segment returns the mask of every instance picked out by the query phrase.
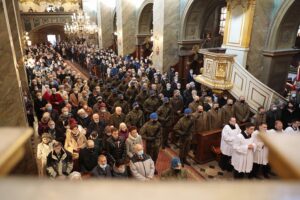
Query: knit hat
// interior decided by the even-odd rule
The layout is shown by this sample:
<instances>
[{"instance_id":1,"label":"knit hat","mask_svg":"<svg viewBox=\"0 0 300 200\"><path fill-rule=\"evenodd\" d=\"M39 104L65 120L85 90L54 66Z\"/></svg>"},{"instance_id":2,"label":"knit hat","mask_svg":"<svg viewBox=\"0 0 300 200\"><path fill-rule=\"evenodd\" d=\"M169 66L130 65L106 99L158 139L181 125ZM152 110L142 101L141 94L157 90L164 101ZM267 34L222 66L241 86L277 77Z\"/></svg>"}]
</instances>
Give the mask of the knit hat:
<instances>
[{"instance_id":1,"label":"knit hat","mask_svg":"<svg viewBox=\"0 0 300 200\"><path fill-rule=\"evenodd\" d=\"M78 126L78 125L77 121L73 118L72 117L69 121L69 125L71 130Z\"/></svg>"},{"instance_id":2,"label":"knit hat","mask_svg":"<svg viewBox=\"0 0 300 200\"><path fill-rule=\"evenodd\" d=\"M179 158L178 157L174 157L173 159L172 157L171 164L171 168L174 169L178 168L180 166L178 165L182 163L181 162Z\"/></svg>"},{"instance_id":3,"label":"knit hat","mask_svg":"<svg viewBox=\"0 0 300 200\"><path fill-rule=\"evenodd\" d=\"M184 110L184 114L191 114L192 112L193 111L189 108L187 108Z\"/></svg>"},{"instance_id":4,"label":"knit hat","mask_svg":"<svg viewBox=\"0 0 300 200\"><path fill-rule=\"evenodd\" d=\"M101 97L103 96L99 96L95 99L99 102L100 100L101 102L103 98Z\"/></svg>"},{"instance_id":5,"label":"knit hat","mask_svg":"<svg viewBox=\"0 0 300 200\"><path fill-rule=\"evenodd\" d=\"M158 116L156 112L150 114L150 119L155 120L159 119L158 118Z\"/></svg>"},{"instance_id":6,"label":"knit hat","mask_svg":"<svg viewBox=\"0 0 300 200\"><path fill-rule=\"evenodd\" d=\"M137 106L139 106L138 102L134 102L133 104L133 108Z\"/></svg>"},{"instance_id":7,"label":"knit hat","mask_svg":"<svg viewBox=\"0 0 300 200\"><path fill-rule=\"evenodd\" d=\"M151 96L155 95L155 91L154 90L150 90L149 95Z\"/></svg>"},{"instance_id":8,"label":"knit hat","mask_svg":"<svg viewBox=\"0 0 300 200\"><path fill-rule=\"evenodd\" d=\"M164 97L163 99L163 103L168 103L169 102L169 98L168 97Z\"/></svg>"}]
</instances>

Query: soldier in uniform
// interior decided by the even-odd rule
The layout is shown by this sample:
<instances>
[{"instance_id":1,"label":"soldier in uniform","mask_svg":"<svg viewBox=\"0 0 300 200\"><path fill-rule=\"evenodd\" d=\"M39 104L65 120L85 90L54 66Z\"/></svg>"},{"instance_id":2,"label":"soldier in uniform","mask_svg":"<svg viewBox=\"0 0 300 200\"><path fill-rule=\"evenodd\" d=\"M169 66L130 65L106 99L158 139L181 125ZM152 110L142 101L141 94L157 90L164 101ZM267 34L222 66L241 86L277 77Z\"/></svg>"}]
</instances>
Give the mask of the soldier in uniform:
<instances>
[{"instance_id":1,"label":"soldier in uniform","mask_svg":"<svg viewBox=\"0 0 300 200\"><path fill-rule=\"evenodd\" d=\"M141 134L146 143L146 153L150 155L154 162L155 163L156 163L158 156L161 143L162 130L162 126L161 125L158 121L158 117L157 113L151 113L150 116L150 120L143 125L140 131Z\"/></svg>"},{"instance_id":2,"label":"soldier in uniform","mask_svg":"<svg viewBox=\"0 0 300 200\"><path fill-rule=\"evenodd\" d=\"M141 90L138 95L137 95L135 100L137 101L140 106L142 110L144 110L143 107L143 105L145 101L149 96L148 94L147 87L144 87L144 85L141 89Z\"/></svg>"},{"instance_id":3,"label":"soldier in uniform","mask_svg":"<svg viewBox=\"0 0 300 200\"><path fill-rule=\"evenodd\" d=\"M193 99L193 103L192 101L189 105L190 110L191 109L193 113L196 112L199 105L203 105L202 104L200 100L200 97L198 96L194 96Z\"/></svg>"},{"instance_id":4,"label":"soldier in uniform","mask_svg":"<svg viewBox=\"0 0 300 200\"><path fill-rule=\"evenodd\" d=\"M258 128L260 124L265 123L266 123L266 113L264 107L259 107L258 110L258 112L253 116L252 121L253 121L252 123L256 126L254 127Z\"/></svg>"},{"instance_id":5,"label":"soldier in uniform","mask_svg":"<svg viewBox=\"0 0 300 200\"><path fill-rule=\"evenodd\" d=\"M192 116L194 118L195 122L195 127L194 131L195 133L199 132L203 132L208 130L207 123L207 114L204 110L203 106L199 105L196 112L193 113Z\"/></svg>"},{"instance_id":6,"label":"soldier in uniform","mask_svg":"<svg viewBox=\"0 0 300 200\"><path fill-rule=\"evenodd\" d=\"M144 112L146 116L149 116L151 113L156 112L156 111L160 105L160 101L155 92L155 91L152 90L148 93L150 93L150 97L146 99L143 105Z\"/></svg>"},{"instance_id":7,"label":"soldier in uniform","mask_svg":"<svg viewBox=\"0 0 300 200\"><path fill-rule=\"evenodd\" d=\"M220 109L219 108L219 104L215 102L216 103L213 103L212 107L207 113L207 117L208 121L207 126L208 124L208 130L211 130L218 129L222 127L222 117L221 119L222 115L220 114L222 114Z\"/></svg>"},{"instance_id":8,"label":"soldier in uniform","mask_svg":"<svg viewBox=\"0 0 300 200\"><path fill-rule=\"evenodd\" d=\"M245 101L245 97L241 96L239 99L239 101L236 101L233 107L234 111L234 116L236 117L237 123L244 123L248 121L249 121L250 114L250 110L249 106Z\"/></svg>"},{"instance_id":9,"label":"soldier in uniform","mask_svg":"<svg viewBox=\"0 0 300 200\"><path fill-rule=\"evenodd\" d=\"M116 107L115 109L115 113L112 114L110 118L110 122L109 124L114 126L115 128L119 127L120 123L125 122L125 115L126 114L122 113L122 108L120 107Z\"/></svg>"},{"instance_id":10,"label":"soldier in uniform","mask_svg":"<svg viewBox=\"0 0 300 200\"><path fill-rule=\"evenodd\" d=\"M112 89L112 93L108 98L106 104L107 102L107 106L108 108L111 112L114 110L112 109L114 104L117 100L118 98L117 91L116 89Z\"/></svg>"},{"instance_id":11,"label":"soldier in uniform","mask_svg":"<svg viewBox=\"0 0 300 200\"><path fill-rule=\"evenodd\" d=\"M171 129L170 127L173 125L172 118L172 114L171 116L172 110L172 108L169 102L169 98L168 97L164 97L163 101L163 105L159 107L157 111L158 117L158 119L161 124L163 129L162 140L162 148L165 149L165 147L170 147L168 144L169 133Z\"/></svg>"},{"instance_id":12,"label":"soldier in uniform","mask_svg":"<svg viewBox=\"0 0 300 200\"><path fill-rule=\"evenodd\" d=\"M173 122L177 122L182 115L183 107L184 109L184 104L182 96L181 97L180 92L179 90L175 90L174 93L173 97L170 99L170 103L172 107L173 111Z\"/></svg>"},{"instance_id":13,"label":"soldier in uniform","mask_svg":"<svg viewBox=\"0 0 300 200\"><path fill-rule=\"evenodd\" d=\"M234 117L233 106L233 101L232 99L228 99L227 102L228 103L221 108L222 116L222 124L225 125L227 124L231 117Z\"/></svg>"},{"instance_id":14,"label":"soldier in uniform","mask_svg":"<svg viewBox=\"0 0 300 200\"><path fill-rule=\"evenodd\" d=\"M191 109L188 108L184 110L184 116L179 119L181 120L178 121L174 127L174 132L179 135L180 139L180 149L179 156L182 163L185 164L190 165L190 164L187 160L188 152L189 154L191 142L194 129L194 121L191 115L192 113Z\"/></svg>"},{"instance_id":15,"label":"soldier in uniform","mask_svg":"<svg viewBox=\"0 0 300 200\"><path fill-rule=\"evenodd\" d=\"M125 121L126 125L130 127L130 126L134 126L138 128L138 130L143 126L144 122L144 114L142 110L141 110L139 105L138 102L135 102L133 105L133 110L130 111L126 116Z\"/></svg>"},{"instance_id":16,"label":"soldier in uniform","mask_svg":"<svg viewBox=\"0 0 300 200\"><path fill-rule=\"evenodd\" d=\"M125 115L129 112L130 108L130 107L127 101L125 99L124 101L124 96L123 94L119 94L118 96L118 100L114 103L113 109L115 109L117 107L121 107L123 111L123 112Z\"/></svg>"}]
</instances>

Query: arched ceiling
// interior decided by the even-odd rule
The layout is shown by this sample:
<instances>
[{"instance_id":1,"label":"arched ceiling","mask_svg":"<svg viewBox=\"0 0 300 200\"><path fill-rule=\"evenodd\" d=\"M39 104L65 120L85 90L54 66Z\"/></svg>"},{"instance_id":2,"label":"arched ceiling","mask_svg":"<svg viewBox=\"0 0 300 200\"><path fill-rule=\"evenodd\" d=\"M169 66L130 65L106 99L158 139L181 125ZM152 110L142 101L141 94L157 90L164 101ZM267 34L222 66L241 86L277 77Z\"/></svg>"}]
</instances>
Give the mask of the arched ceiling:
<instances>
[{"instance_id":1,"label":"arched ceiling","mask_svg":"<svg viewBox=\"0 0 300 200\"><path fill-rule=\"evenodd\" d=\"M153 3L150 3L146 5L142 8L142 10L138 20L138 34L150 34L151 28L152 28L153 18Z\"/></svg>"}]
</instances>

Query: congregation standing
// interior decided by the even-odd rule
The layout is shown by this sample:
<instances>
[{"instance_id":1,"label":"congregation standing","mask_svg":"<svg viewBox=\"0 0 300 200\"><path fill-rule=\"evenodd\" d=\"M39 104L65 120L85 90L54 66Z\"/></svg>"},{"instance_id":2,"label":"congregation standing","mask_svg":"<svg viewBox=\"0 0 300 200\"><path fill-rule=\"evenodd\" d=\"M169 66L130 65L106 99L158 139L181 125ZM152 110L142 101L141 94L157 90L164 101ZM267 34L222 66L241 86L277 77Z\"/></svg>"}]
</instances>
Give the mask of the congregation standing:
<instances>
[{"instance_id":1,"label":"congregation standing","mask_svg":"<svg viewBox=\"0 0 300 200\"><path fill-rule=\"evenodd\" d=\"M258 128L259 133L263 132L262 124L273 127L275 132L280 131L278 123L282 120L282 132L299 132L299 106L296 102L290 101L287 106L274 104L268 113L262 107L257 114L251 118L250 109L243 96L236 103L225 94L219 96L193 80L182 88L180 75L172 67L166 73L162 73L153 66L150 58L134 58L130 56L121 57L116 55L112 50L104 50L81 42L73 43L64 42L53 47L49 45L34 45L26 50L25 63L29 84L29 90L25 98L26 108L29 124L33 126L34 112L38 120L38 133L42 141L38 146L39 175L47 174L50 178L62 178L70 175L73 171L99 178L107 177L126 178L131 177L141 180L151 180L157 172L155 167L160 149L170 148L170 141L172 137L180 146L179 159L173 159L171 163L171 172L165 173L180 177L187 177L182 171L185 164L190 165L187 158L192 146L194 135L199 132L223 128L221 145L222 155L222 167L230 170L232 164L236 177L242 177L241 173L251 173L253 165L240 169L241 162L244 158L255 160L254 152L264 149L261 141L253 136L254 129ZM88 69L90 77L86 79L68 65L67 59L78 63ZM253 125L246 125L246 131L241 131L238 124L253 121ZM96 68L100 71L100 75L96 78L94 70ZM266 163L256 159L257 164Z\"/></svg>"}]
</instances>

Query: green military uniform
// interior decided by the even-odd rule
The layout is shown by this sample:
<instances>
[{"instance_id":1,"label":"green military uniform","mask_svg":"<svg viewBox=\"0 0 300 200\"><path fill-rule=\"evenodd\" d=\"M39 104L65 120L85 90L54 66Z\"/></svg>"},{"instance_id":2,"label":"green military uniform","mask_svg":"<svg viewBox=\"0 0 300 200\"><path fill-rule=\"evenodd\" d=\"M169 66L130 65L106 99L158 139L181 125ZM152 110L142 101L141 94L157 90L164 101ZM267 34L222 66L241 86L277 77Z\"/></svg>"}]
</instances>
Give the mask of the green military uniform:
<instances>
[{"instance_id":1,"label":"green military uniform","mask_svg":"<svg viewBox=\"0 0 300 200\"><path fill-rule=\"evenodd\" d=\"M172 117L172 108L170 104L168 103L164 103L163 105L159 107L157 111L158 117L159 122L162 124L162 129L163 127L162 134L162 146L164 149L167 145L168 147L168 140L169 136L170 128L173 124Z\"/></svg>"},{"instance_id":2,"label":"green military uniform","mask_svg":"<svg viewBox=\"0 0 300 200\"><path fill-rule=\"evenodd\" d=\"M139 129L143 126L144 122L144 114L142 110L140 109L133 109L133 110L129 112L126 116L125 121L128 127L129 126L135 126Z\"/></svg>"},{"instance_id":3,"label":"green military uniform","mask_svg":"<svg viewBox=\"0 0 300 200\"><path fill-rule=\"evenodd\" d=\"M184 116L179 119L179 121L175 124L174 128L174 132L180 136L180 148L179 157L183 164L184 163L188 163L186 160L188 154L190 150L190 147L194 129L194 121L192 117L193 116L186 117L188 116Z\"/></svg>"},{"instance_id":4,"label":"green military uniform","mask_svg":"<svg viewBox=\"0 0 300 200\"><path fill-rule=\"evenodd\" d=\"M250 116L250 109L249 105L245 102L244 103L237 101L233 106L234 112L234 116L235 116L238 123L243 123L248 121Z\"/></svg>"},{"instance_id":5,"label":"green military uniform","mask_svg":"<svg viewBox=\"0 0 300 200\"><path fill-rule=\"evenodd\" d=\"M160 123L158 121L154 122L150 120L143 125L140 131L141 134L143 139L146 141L146 153L150 155L153 161L156 162L157 158L158 158L159 150L161 143L162 127Z\"/></svg>"},{"instance_id":6,"label":"green military uniform","mask_svg":"<svg viewBox=\"0 0 300 200\"><path fill-rule=\"evenodd\" d=\"M196 112L198 108L198 106L202 105L201 101L200 100L198 101L194 101L189 104L189 108L193 111L191 112Z\"/></svg>"},{"instance_id":7,"label":"green military uniform","mask_svg":"<svg viewBox=\"0 0 300 200\"><path fill-rule=\"evenodd\" d=\"M134 86L130 86L126 91L125 96L129 104L132 105L135 100L135 99L137 95L138 91Z\"/></svg>"},{"instance_id":8,"label":"green military uniform","mask_svg":"<svg viewBox=\"0 0 300 200\"><path fill-rule=\"evenodd\" d=\"M177 171L173 169L169 169L165 171L161 174L161 180L187 180L188 178L188 174L186 170L182 169L179 171Z\"/></svg>"},{"instance_id":9,"label":"green military uniform","mask_svg":"<svg viewBox=\"0 0 300 200\"><path fill-rule=\"evenodd\" d=\"M208 126L208 130L212 130L219 129L222 127L222 113L220 109L216 110L213 108L212 108L207 112Z\"/></svg>"},{"instance_id":10,"label":"green military uniform","mask_svg":"<svg viewBox=\"0 0 300 200\"><path fill-rule=\"evenodd\" d=\"M156 112L156 111L160 105L161 103L159 99L157 98L159 97L153 96L155 97L150 97L146 99L143 105L143 108L146 116L149 116L150 113Z\"/></svg>"},{"instance_id":11,"label":"green military uniform","mask_svg":"<svg viewBox=\"0 0 300 200\"><path fill-rule=\"evenodd\" d=\"M114 114L112 114L110 118L110 122L109 124L114 126L115 128L119 129L119 127L120 123L125 122L125 114L121 113L121 115L117 115L115 112Z\"/></svg>"},{"instance_id":12,"label":"green military uniform","mask_svg":"<svg viewBox=\"0 0 300 200\"><path fill-rule=\"evenodd\" d=\"M231 117L235 117L234 116L233 106L229 106L228 104L226 105L221 108L222 116L222 123L223 125L228 124L229 121Z\"/></svg>"},{"instance_id":13,"label":"green military uniform","mask_svg":"<svg viewBox=\"0 0 300 200\"><path fill-rule=\"evenodd\" d=\"M137 95L135 101L136 99L136 103L137 101L141 107L141 109L145 110L142 108L144 107L142 107L146 99L149 97L148 92L147 90L143 90Z\"/></svg>"},{"instance_id":14,"label":"green military uniform","mask_svg":"<svg viewBox=\"0 0 300 200\"><path fill-rule=\"evenodd\" d=\"M130 108L130 107L127 101L123 100L118 100L114 103L112 111L113 109L114 111L116 107L121 107L122 109L122 111L125 115L129 112Z\"/></svg>"}]
</instances>

